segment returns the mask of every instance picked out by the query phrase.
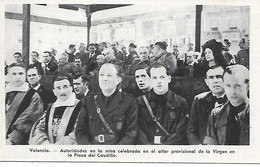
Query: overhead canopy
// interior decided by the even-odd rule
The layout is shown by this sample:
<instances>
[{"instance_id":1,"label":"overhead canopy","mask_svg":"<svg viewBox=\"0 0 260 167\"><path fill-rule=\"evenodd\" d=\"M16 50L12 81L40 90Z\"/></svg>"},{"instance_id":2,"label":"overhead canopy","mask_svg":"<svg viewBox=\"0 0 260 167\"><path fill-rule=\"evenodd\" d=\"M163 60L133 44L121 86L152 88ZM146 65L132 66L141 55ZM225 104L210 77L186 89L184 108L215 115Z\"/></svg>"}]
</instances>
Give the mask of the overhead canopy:
<instances>
[{"instance_id":1,"label":"overhead canopy","mask_svg":"<svg viewBox=\"0 0 260 167\"><path fill-rule=\"evenodd\" d=\"M86 11L87 23L87 31L88 29L87 36L87 43L89 44L90 35L91 19L91 14L98 11L104 10L121 7L128 6L132 4L59 4L59 8L61 8L69 10L79 10L79 8L84 10ZM26 67L28 67L29 63L29 59L30 37L30 17L31 19L30 5L28 4L24 4L23 7L23 27L22 46L22 53L24 61ZM46 4L36 4L38 5L47 6Z\"/></svg>"},{"instance_id":2,"label":"overhead canopy","mask_svg":"<svg viewBox=\"0 0 260 167\"><path fill-rule=\"evenodd\" d=\"M132 5L130 4L88 4L90 5L82 4L61 4L60 3L59 8L62 8L72 10L78 10L79 8L83 9L87 11L87 10L91 10L89 11L87 12L90 12L91 13L99 11L104 10L115 8L127 6Z\"/></svg>"}]
</instances>

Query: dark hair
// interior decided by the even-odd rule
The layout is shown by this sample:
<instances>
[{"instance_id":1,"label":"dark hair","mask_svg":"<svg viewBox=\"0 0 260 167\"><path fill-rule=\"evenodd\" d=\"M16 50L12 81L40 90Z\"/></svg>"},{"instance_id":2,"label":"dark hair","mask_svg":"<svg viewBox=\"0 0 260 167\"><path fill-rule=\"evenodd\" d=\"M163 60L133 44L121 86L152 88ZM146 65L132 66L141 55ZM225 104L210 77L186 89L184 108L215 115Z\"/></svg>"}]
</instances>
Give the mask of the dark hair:
<instances>
[{"instance_id":1,"label":"dark hair","mask_svg":"<svg viewBox=\"0 0 260 167\"><path fill-rule=\"evenodd\" d=\"M50 51L45 51L42 53L48 53L50 57L52 56Z\"/></svg>"},{"instance_id":2,"label":"dark hair","mask_svg":"<svg viewBox=\"0 0 260 167\"><path fill-rule=\"evenodd\" d=\"M30 53L35 53L37 56L38 58L39 56L38 52L34 51L33 51Z\"/></svg>"},{"instance_id":3,"label":"dark hair","mask_svg":"<svg viewBox=\"0 0 260 167\"><path fill-rule=\"evenodd\" d=\"M218 42L214 39L212 39L208 41L201 47L203 48L201 57L205 57L205 52L206 48L208 48L212 50L214 58L216 64L223 67L224 69L227 65L227 64L222 53L222 49L223 45L221 42Z\"/></svg>"},{"instance_id":4,"label":"dark hair","mask_svg":"<svg viewBox=\"0 0 260 167\"><path fill-rule=\"evenodd\" d=\"M166 50L167 46L168 46L166 42L164 41L162 42L157 42L154 44L160 47L160 48Z\"/></svg>"},{"instance_id":5,"label":"dark hair","mask_svg":"<svg viewBox=\"0 0 260 167\"><path fill-rule=\"evenodd\" d=\"M22 56L23 55L19 52L16 52L12 55L14 56L16 54L20 56L21 58Z\"/></svg>"},{"instance_id":6,"label":"dark hair","mask_svg":"<svg viewBox=\"0 0 260 167\"><path fill-rule=\"evenodd\" d=\"M231 44L228 39L224 39L224 43L226 43L229 47Z\"/></svg>"},{"instance_id":7,"label":"dark hair","mask_svg":"<svg viewBox=\"0 0 260 167\"><path fill-rule=\"evenodd\" d=\"M93 46L96 50L96 47L94 43L92 43L88 45L87 50L88 50L90 46Z\"/></svg>"},{"instance_id":8,"label":"dark hair","mask_svg":"<svg viewBox=\"0 0 260 167\"><path fill-rule=\"evenodd\" d=\"M67 80L69 81L71 87L72 85L72 80L70 76L66 76L64 75L62 76L56 76L58 77L54 80L53 84L53 88L54 88L54 84L56 81Z\"/></svg>"},{"instance_id":9,"label":"dark hair","mask_svg":"<svg viewBox=\"0 0 260 167\"><path fill-rule=\"evenodd\" d=\"M85 83L89 82L89 76L85 74L79 73L78 73L74 76L74 80L75 79L81 78L84 84Z\"/></svg>"},{"instance_id":10,"label":"dark hair","mask_svg":"<svg viewBox=\"0 0 260 167\"><path fill-rule=\"evenodd\" d=\"M215 65L210 67L209 67L207 71L206 72L206 79L207 77L207 73L210 69L211 70L218 68L222 68L223 70L223 72L222 77L224 74L224 70L226 70L222 67L224 66Z\"/></svg>"},{"instance_id":11,"label":"dark hair","mask_svg":"<svg viewBox=\"0 0 260 167\"><path fill-rule=\"evenodd\" d=\"M38 72L40 71L35 67L31 67L29 68L28 68L27 72L32 69L35 69L36 70L38 75L42 75Z\"/></svg>"},{"instance_id":12,"label":"dark hair","mask_svg":"<svg viewBox=\"0 0 260 167\"><path fill-rule=\"evenodd\" d=\"M23 64L19 63L13 63L9 65L8 68L8 72L9 72L11 68L16 67L22 67L25 71L25 66L24 68Z\"/></svg>"},{"instance_id":13,"label":"dark hair","mask_svg":"<svg viewBox=\"0 0 260 167\"><path fill-rule=\"evenodd\" d=\"M170 75L170 71L168 67L161 63L155 63L150 66L149 67L147 72L150 77L151 77L151 69L154 68L161 68L162 67L166 69L166 74L169 75Z\"/></svg>"},{"instance_id":14,"label":"dark hair","mask_svg":"<svg viewBox=\"0 0 260 167\"><path fill-rule=\"evenodd\" d=\"M69 49L71 49L75 47L77 45L71 44L69 45Z\"/></svg>"},{"instance_id":15,"label":"dark hair","mask_svg":"<svg viewBox=\"0 0 260 167\"><path fill-rule=\"evenodd\" d=\"M106 48L108 47L106 42L101 42L100 44L104 45L105 49Z\"/></svg>"},{"instance_id":16,"label":"dark hair","mask_svg":"<svg viewBox=\"0 0 260 167\"><path fill-rule=\"evenodd\" d=\"M241 38L241 41L244 45L245 43L245 38L243 38L245 37Z\"/></svg>"},{"instance_id":17,"label":"dark hair","mask_svg":"<svg viewBox=\"0 0 260 167\"><path fill-rule=\"evenodd\" d=\"M149 65L145 64L143 65L137 66L137 67L132 69L132 73L131 74L135 75L135 73L137 70L141 70L142 69L146 70L146 71L148 75L148 71Z\"/></svg>"},{"instance_id":18,"label":"dark hair","mask_svg":"<svg viewBox=\"0 0 260 167\"><path fill-rule=\"evenodd\" d=\"M136 48L137 48L137 45L133 44L135 43L131 43L130 42L129 47Z\"/></svg>"}]
</instances>

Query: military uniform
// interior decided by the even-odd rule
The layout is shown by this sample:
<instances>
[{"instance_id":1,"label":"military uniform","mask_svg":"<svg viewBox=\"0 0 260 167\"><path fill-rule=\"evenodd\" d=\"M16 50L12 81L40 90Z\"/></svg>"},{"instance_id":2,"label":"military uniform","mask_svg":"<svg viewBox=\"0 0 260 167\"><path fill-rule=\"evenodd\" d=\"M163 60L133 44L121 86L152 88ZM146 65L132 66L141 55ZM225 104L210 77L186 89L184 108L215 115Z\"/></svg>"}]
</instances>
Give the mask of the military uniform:
<instances>
[{"instance_id":1,"label":"military uniform","mask_svg":"<svg viewBox=\"0 0 260 167\"><path fill-rule=\"evenodd\" d=\"M118 91L115 91L111 96L107 98L101 92L95 96L94 95L86 96L83 100L83 102L79 117L78 123L75 130L76 140L79 145L98 144L103 144L108 145L115 144L119 145L124 144L128 145L135 144L137 133L137 105L135 102L133 97ZM97 108L99 108L106 122L108 123L109 127L113 132L111 132L107 129L98 113L97 112Z\"/></svg>"},{"instance_id":2,"label":"military uniform","mask_svg":"<svg viewBox=\"0 0 260 167\"><path fill-rule=\"evenodd\" d=\"M211 91L207 92L204 92L196 96L195 97L191 107L190 116L188 125L187 130L187 135L189 143L189 144L194 145L203 144L204 139L206 135L208 120L210 114L212 110L215 106L217 99L217 98L213 96ZM224 99L225 101L226 103L227 99Z\"/></svg>"},{"instance_id":3,"label":"military uniform","mask_svg":"<svg viewBox=\"0 0 260 167\"><path fill-rule=\"evenodd\" d=\"M249 119L250 121L249 113L250 111L249 102L246 102L237 107L233 107L229 102L225 104L225 105L217 107L213 110L212 111L210 116L209 117L209 122L207 131L207 135L205 138L204 142L205 144L214 145L249 145L249 127Z\"/></svg>"},{"instance_id":4,"label":"military uniform","mask_svg":"<svg viewBox=\"0 0 260 167\"><path fill-rule=\"evenodd\" d=\"M165 53L161 53L158 57L159 58L154 59L151 63L151 65L155 63L159 63L164 65L169 69L170 75L173 75L177 66L177 62L176 58L172 53L166 52Z\"/></svg>"},{"instance_id":5,"label":"military uniform","mask_svg":"<svg viewBox=\"0 0 260 167\"><path fill-rule=\"evenodd\" d=\"M182 145L187 144L187 137L185 132L188 119L188 115L189 109L188 104L185 99L171 91L169 91L164 95L160 96L155 94L152 89L146 96L154 115L165 130L168 131L169 135L166 135L162 129L154 122L152 117L148 110L146 105L142 97L143 96L137 98L138 104L138 123L140 130L138 138L137 144L154 144L177 145Z\"/></svg>"},{"instance_id":6,"label":"military uniform","mask_svg":"<svg viewBox=\"0 0 260 167\"><path fill-rule=\"evenodd\" d=\"M249 55L250 57L249 53L249 49L244 49L246 50L241 50L237 53L236 62L238 64L240 64L246 66L248 69L249 67Z\"/></svg>"},{"instance_id":7,"label":"military uniform","mask_svg":"<svg viewBox=\"0 0 260 167\"><path fill-rule=\"evenodd\" d=\"M148 60L144 61L140 61L142 60L137 58L133 60L129 68L127 69L126 74L129 74L134 76L135 74L134 75L135 70L139 68L140 67L146 68L147 67L150 65L150 61Z\"/></svg>"}]
</instances>

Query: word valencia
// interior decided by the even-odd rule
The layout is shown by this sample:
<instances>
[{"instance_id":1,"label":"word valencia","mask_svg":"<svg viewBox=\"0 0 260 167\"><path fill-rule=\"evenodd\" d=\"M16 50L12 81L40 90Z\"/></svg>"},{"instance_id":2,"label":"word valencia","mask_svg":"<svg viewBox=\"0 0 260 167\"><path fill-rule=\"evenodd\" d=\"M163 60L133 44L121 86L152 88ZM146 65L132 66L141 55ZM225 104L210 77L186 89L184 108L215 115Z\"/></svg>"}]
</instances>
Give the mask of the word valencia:
<instances>
[{"instance_id":1,"label":"word valencia","mask_svg":"<svg viewBox=\"0 0 260 167\"><path fill-rule=\"evenodd\" d=\"M50 152L50 150L46 149L47 148L41 149L33 148L29 148L30 152Z\"/></svg>"}]
</instances>

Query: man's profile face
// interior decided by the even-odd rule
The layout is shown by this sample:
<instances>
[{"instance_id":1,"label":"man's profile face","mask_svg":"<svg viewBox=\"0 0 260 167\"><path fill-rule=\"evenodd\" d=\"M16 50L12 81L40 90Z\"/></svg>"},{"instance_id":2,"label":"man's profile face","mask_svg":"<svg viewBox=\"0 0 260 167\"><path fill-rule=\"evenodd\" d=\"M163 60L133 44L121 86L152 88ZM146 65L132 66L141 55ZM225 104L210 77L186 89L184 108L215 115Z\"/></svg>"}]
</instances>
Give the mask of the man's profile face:
<instances>
[{"instance_id":1,"label":"man's profile face","mask_svg":"<svg viewBox=\"0 0 260 167\"><path fill-rule=\"evenodd\" d=\"M245 47L245 40L246 39L242 38L239 43L239 45L240 49L244 49Z\"/></svg>"},{"instance_id":2,"label":"man's profile face","mask_svg":"<svg viewBox=\"0 0 260 167\"><path fill-rule=\"evenodd\" d=\"M224 89L223 76L224 71L222 67L216 67L218 68L210 69L208 70L206 76L207 74L205 81L207 85L212 92L214 94L218 95L222 95L224 93Z\"/></svg>"},{"instance_id":3,"label":"man's profile face","mask_svg":"<svg viewBox=\"0 0 260 167\"><path fill-rule=\"evenodd\" d=\"M58 100L63 101L67 101L65 100L69 99L70 96L72 92L72 87L70 86L70 82L66 79L62 79L64 80L56 81L54 83L54 89L53 91Z\"/></svg>"},{"instance_id":4,"label":"man's profile face","mask_svg":"<svg viewBox=\"0 0 260 167\"><path fill-rule=\"evenodd\" d=\"M38 74L37 69L29 69L27 72L27 79L30 85L36 85L40 82L41 76Z\"/></svg>"},{"instance_id":5,"label":"man's profile face","mask_svg":"<svg viewBox=\"0 0 260 167\"><path fill-rule=\"evenodd\" d=\"M98 46L99 50L102 51L106 48L105 47L103 43L100 43Z\"/></svg>"},{"instance_id":6,"label":"man's profile face","mask_svg":"<svg viewBox=\"0 0 260 167\"><path fill-rule=\"evenodd\" d=\"M109 50L106 54L105 52L105 59L108 63L109 62L115 59L116 58L114 53L113 50Z\"/></svg>"},{"instance_id":7,"label":"man's profile face","mask_svg":"<svg viewBox=\"0 0 260 167\"><path fill-rule=\"evenodd\" d=\"M225 92L227 96L228 99L233 106L238 106L244 102L247 97L247 92L248 94L249 87L248 83L245 82L245 77L240 75L241 74L231 74L225 73L224 78L224 84Z\"/></svg>"},{"instance_id":8,"label":"man's profile face","mask_svg":"<svg viewBox=\"0 0 260 167\"><path fill-rule=\"evenodd\" d=\"M76 51L76 47L75 45L72 49L71 47L71 52L73 55Z\"/></svg>"},{"instance_id":9,"label":"man's profile face","mask_svg":"<svg viewBox=\"0 0 260 167\"><path fill-rule=\"evenodd\" d=\"M140 70L136 70L135 74L135 78L137 85L138 86L140 90L145 90L149 88L150 86L151 88L151 81L149 76L148 75L146 70L144 69L138 69Z\"/></svg>"},{"instance_id":10,"label":"man's profile face","mask_svg":"<svg viewBox=\"0 0 260 167\"><path fill-rule=\"evenodd\" d=\"M127 48L126 47L122 47L122 50L125 54L127 52Z\"/></svg>"},{"instance_id":11,"label":"man's profile face","mask_svg":"<svg viewBox=\"0 0 260 167\"><path fill-rule=\"evenodd\" d=\"M74 90L77 95L82 95L86 92L87 88L87 84L84 84L81 77L78 78L73 80L73 84Z\"/></svg>"},{"instance_id":12,"label":"man's profile face","mask_svg":"<svg viewBox=\"0 0 260 167\"><path fill-rule=\"evenodd\" d=\"M98 65L100 65L104 63L105 59L104 55L101 54L97 56L96 60Z\"/></svg>"},{"instance_id":13,"label":"man's profile face","mask_svg":"<svg viewBox=\"0 0 260 167\"><path fill-rule=\"evenodd\" d=\"M160 67L158 68L151 68L150 72L151 78L152 83L154 91L156 94L161 95L167 92L168 90L168 84L170 83L171 79L171 77L167 75L166 70L164 67Z\"/></svg>"},{"instance_id":14,"label":"man's profile face","mask_svg":"<svg viewBox=\"0 0 260 167\"><path fill-rule=\"evenodd\" d=\"M160 47L157 45L156 44L152 50L153 55L156 59L157 56L158 58L159 52Z\"/></svg>"},{"instance_id":15,"label":"man's profile face","mask_svg":"<svg viewBox=\"0 0 260 167\"><path fill-rule=\"evenodd\" d=\"M18 87L24 84L25 82L25 69L23 67L17 66L12 67L10 68L8 73L9 79L9 84L11 84L13 86Z\"/></svg>"},{"instance_id":16,"label":"man's profile face","mask_svg":"<svg viewBox=\"0 0 260 167\"><path fill-rule=\"evenodd\" d=\"M63 65L67 63L67 58L63 56L59 58L58 63L59 65Z\"/></svg>"}]
</instances>

